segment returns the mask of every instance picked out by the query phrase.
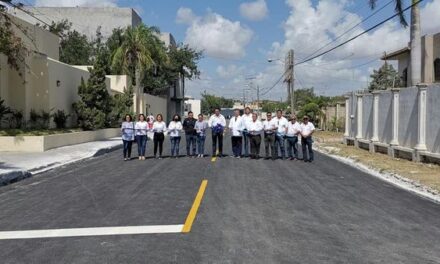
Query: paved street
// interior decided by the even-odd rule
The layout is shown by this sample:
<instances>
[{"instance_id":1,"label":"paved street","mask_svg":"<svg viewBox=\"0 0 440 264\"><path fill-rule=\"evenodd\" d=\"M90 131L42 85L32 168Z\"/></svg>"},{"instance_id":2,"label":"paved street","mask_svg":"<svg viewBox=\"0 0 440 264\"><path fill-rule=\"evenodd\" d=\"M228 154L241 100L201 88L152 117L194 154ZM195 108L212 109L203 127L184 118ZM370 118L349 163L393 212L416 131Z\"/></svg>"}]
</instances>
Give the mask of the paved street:
<instances>
[{"instance_id":1,"label":"paved street","mask_svg":"<svg viewBox=\"0 0 440 264\"><path fill-rule=\"evenodd\" d=\"M200 159L187 158L122 162L120 150L109 154L43 173L21 182L0 188L0 231L159 225L183 225L203 179L209 181L190 233L145 234L0 240L0 263L16 263L440 263L440 205L425 200L323 155L317 155L314 163L287 161L274 161L222 158L212 162L210 158ZM148 141L148 151L151 156L152 141ZM229 136L225 148L230 153ZM181 144L181 155L184 147L184 139ZM208 140L207 153L211 149Z\"/></svg>"}]
</instances>

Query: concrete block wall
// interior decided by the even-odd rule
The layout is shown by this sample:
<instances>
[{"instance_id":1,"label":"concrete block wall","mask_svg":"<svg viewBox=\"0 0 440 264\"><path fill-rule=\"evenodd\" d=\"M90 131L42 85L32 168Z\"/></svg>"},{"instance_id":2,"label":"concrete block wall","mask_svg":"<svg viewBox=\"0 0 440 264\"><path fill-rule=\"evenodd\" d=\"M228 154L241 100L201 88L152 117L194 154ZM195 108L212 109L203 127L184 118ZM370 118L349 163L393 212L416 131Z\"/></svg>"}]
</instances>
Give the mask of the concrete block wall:
<instances>
[{"instance_id":1,"label":"concrete block wall","mask_svg":"<svg viewBox=\"0 0 440 264\"><path fill-rule=\"evenodd\" d=\"M374 92L373 94L361 94L351 93L346 96L346 105L349 106L346 112L346 122L350 123L346 126L345 137L347 143L354 142L354 146L359 146L359 142L370 142L370 151L375 152L377 146L388 148L388 153L394 157L399 156L409 157L416 161L422 161L426 157L440 159L440 84L432 85L421 85L413 87Z\"/></svg>"}]
</instances>

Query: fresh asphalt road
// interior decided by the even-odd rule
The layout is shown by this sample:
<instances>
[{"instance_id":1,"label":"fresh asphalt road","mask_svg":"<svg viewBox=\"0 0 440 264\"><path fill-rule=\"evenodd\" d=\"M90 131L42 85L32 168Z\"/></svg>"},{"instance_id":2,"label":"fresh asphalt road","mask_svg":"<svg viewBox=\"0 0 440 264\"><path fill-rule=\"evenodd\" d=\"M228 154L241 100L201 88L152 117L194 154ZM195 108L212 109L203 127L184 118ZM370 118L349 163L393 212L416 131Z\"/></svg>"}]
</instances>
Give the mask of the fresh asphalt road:
<instances>
[{"instance_id":1,"label":"fresh asphalt road","mask_svg":"<svg viewBox=\"0 0 440 264\"><path fill-rule=\"evenodd\" d=\"M440 205L430 202L328 157L318 154L313 164L296 161L275 161L222 158L212 162L210 158L198 159L187 158L122 162L120 150L38 175L18 183L0 188L0 231L153 225L175 225L184 223L202 180L207 179L208 183L201 205L190 233L41 238L13 240L0 240L0 263L244 263L440 263ZM229 138L225 138L225 149L230 152ZM151 142L147 144L151 156ZM211 149L208 140L207 153Z\"/></svg>"}]
</instances>

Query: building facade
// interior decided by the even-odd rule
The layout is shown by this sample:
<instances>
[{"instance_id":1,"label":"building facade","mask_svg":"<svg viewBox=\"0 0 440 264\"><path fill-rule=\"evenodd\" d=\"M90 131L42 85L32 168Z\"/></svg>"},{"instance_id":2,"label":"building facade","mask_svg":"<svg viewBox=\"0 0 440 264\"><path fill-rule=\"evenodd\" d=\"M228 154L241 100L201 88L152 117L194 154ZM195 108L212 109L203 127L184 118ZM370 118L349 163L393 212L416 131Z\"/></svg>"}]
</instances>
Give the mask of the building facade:
<instances>
[{"instance_id":1,"label":"building facade","mask_svg":"<svg viewBox=\"0 0 440 264\"><path fill-rule=\"evenodd\" d=\"M72 30L75 30L85 35L90 39L95 39L97 29L100 28L103 37L108 38L112 33L113 29L118 28L124 28L129 26L134 27L141 24L142 20L138 13L133 8L107 7L41 7L25 6L26 13L16 8L11 8L9 12L15 16L32 24L44 23L51 24L53 20L55 22L59 22L65 19L72 23ZM30 12L32 16L28 14Z\"/></svg>"},{"instance_id":2,"label":"building facade","mask_svg":"<svg viewBox=\"0 0 440 264\"><path fill-rule=\"evenodd\" d=\"M435 34L423 36L421 40L422 58L422 72L421 81L426 84L439 83L440 81L440 33ZM411 50L409 46L382 56L382 60L392 60L397 61L398 67L398 72L402 82L402 87L407 87L411 82L411 71L410 58Z\"/></svg>"},{"instance_id":3,"label":"building facade","mask_svg":"<svg viewBox=\"0 0 440 264\"><path fill-rule=\"evenodd\" d=\"M20 70L11 69L7 63L7 57L0 53L0 96L5 102L6 106L23 113L24 120L29 120L31 110L48 112L53 111L62 110L67 114L74 116L72 104L79 100L78 92L78 88L81 83L81 79L87 80L90 75L87 66L74 66L63 63L59 61L59 37L37 26L17 18L10 16L14 23L13 29L16 35L20 37L25 45L29 50L24 62L20 66ZM127 76L122 75L120 76L106 76L106 82L107 88L110 93L122 93L127 86L128 80ZM72 126L77 122L74 118L70 118L67 125ZM20 25L19 29L14 25Z\"/></svg>"}]
</instances>

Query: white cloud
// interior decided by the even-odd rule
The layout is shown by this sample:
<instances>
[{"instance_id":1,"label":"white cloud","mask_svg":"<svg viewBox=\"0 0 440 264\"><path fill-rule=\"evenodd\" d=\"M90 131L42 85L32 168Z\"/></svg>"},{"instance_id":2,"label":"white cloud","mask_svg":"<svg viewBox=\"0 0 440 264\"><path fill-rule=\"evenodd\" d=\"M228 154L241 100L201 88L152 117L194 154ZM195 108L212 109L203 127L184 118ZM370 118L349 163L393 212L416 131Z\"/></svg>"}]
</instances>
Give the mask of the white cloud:
<instances>
[{"instance_id":1,"label":"white cloud","mask_svg":"<svg viewBox=\"0 0 440 264\"><path fill-rule=\"evenodd\" d=\"M238 21L233 21L229 20L217 13L209 12L204 17L194 16L192 10L187 8L183 9L182 8L178 11L176 20L181 22L185 21L189 26L186 32L185 43L189 44L192 47L204 51L207 56L210 56L222 58L237 58L242 57L246 54L245 49L250 42L253 36L253 31L250 29L244 26ZM186 16L181 16L183 12Z\"/></svg>"},{"instance_id":2,"label":"white cloud","mask_svg":"<svg viewBox=\"0 0 440 264\"><path fill-rule=\"evenodd\" d=\"M246 68L243 66L239 66L232 64L227 66L219 65L216 70L216 71L219 77L225 79L237 78L239 76L244 74Z\"/></svg>"},{"instance_id":3,"label":"white cloud","mask_svg":"<svg viewBox=\"0 0 440 264\"><path fill-rule=\"evenodd\" d=\"M102 7L102 6L109 7L113 7L117 6L117 0L36 0L35 3L36 6L58 7L73 7L77 6Z\"/></svg>"},{"instance_id":4,"label":"white cloud","mask_svg":"<svg viewBox=\"0 0 440 264\"><path fill-rule=\"evenodd\" d=\"M426 4L425 8L421 9L421 19L422 33L425 34L431 34L440 32L440 18L439 14L440 6L440 0L435 0L431 2Z\"/></svg>"},{"instance_id":5,"label":"white cloud","mask_svg":"<svg viewBox=\"0 0 440 264\"><path fill-rule=\"evenodd\" d=\"M257 1L242 3L240 6L240 14L244 17L252 21L259 21L265 19L268 15L269 11L265 0L255 0Z\"/></svg>"},{"instance_id":6,"label":"white cloud","mask_svg":"<svg viewBox=\"0 0 440 264\"><path fill-rule=\"evenodd\" d=\"M191 24L196 18L196 16L190 8L189 8L182 7L178 9L176 17L176 22L180 24Z\"/></svg>"}]
</instances>

